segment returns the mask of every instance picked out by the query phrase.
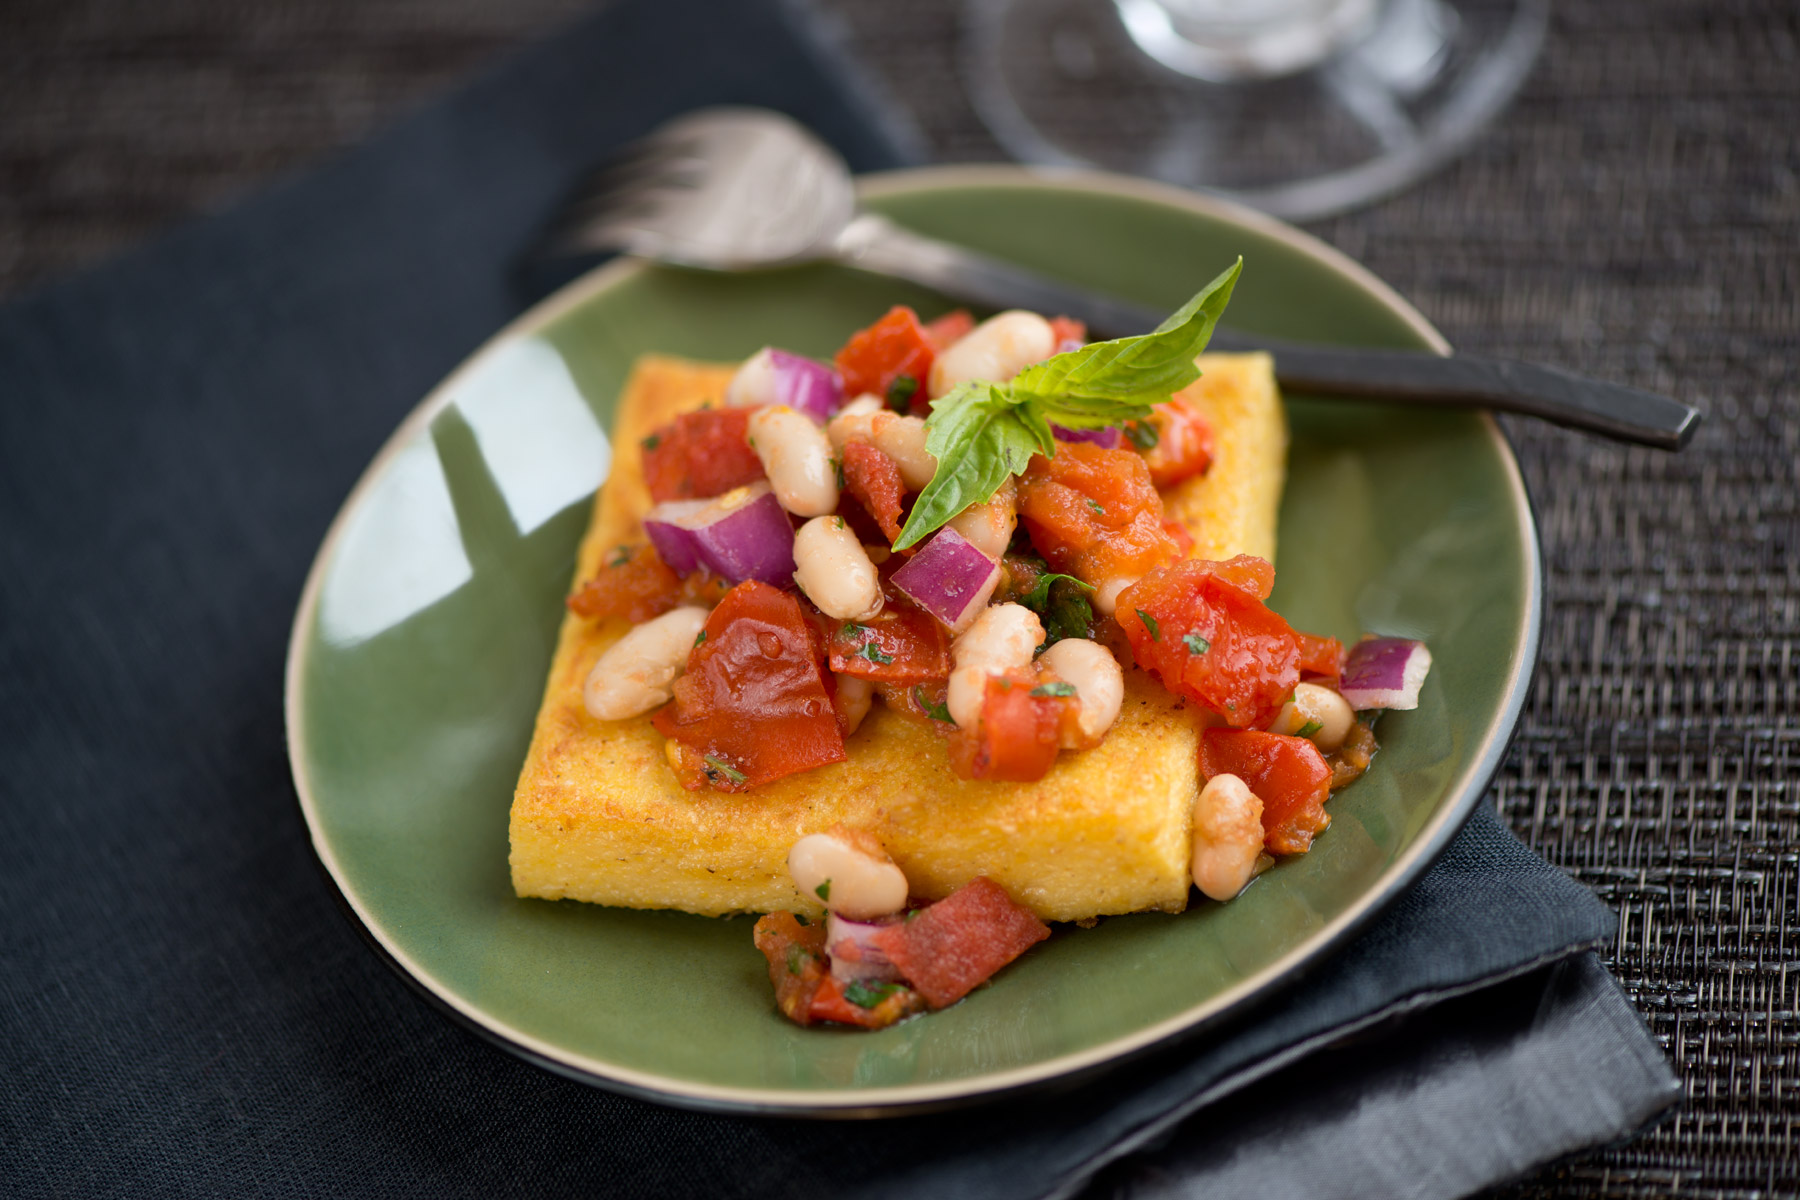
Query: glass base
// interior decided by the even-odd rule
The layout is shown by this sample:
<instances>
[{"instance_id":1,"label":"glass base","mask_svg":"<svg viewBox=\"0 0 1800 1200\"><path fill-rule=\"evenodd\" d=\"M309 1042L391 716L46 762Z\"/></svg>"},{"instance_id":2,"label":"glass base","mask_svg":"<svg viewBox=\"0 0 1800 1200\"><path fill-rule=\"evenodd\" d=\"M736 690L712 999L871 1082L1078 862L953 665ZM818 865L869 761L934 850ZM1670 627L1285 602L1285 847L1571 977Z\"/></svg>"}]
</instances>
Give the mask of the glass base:
<instances>
[{"instance_id":1,"label":"glass base","mask_svg":"<svg viewBox=\"0 0 1800 1200\"><path fill-rule=\"evenodd\" d=\"M1350 209L1410 185L1462 150L1514 95L1540 51L1547 18L1547 0L1388 0L1365 33L1320 60L1277 78L1207 79L1166 36L1156 0L971 0L964 66L972 97L985 123L1009 152L1024 162L1097 168L1151 177L1224 195L1289 220L1306 220Z\"/></svg>"}]
</instances>

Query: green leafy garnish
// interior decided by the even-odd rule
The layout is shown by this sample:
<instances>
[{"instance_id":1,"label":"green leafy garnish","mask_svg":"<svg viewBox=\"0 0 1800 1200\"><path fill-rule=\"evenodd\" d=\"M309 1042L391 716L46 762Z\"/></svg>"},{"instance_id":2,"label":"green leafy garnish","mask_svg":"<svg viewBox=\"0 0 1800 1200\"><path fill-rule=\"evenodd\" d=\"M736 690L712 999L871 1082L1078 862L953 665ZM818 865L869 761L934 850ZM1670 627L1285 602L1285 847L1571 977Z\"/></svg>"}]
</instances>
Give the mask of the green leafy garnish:
<instances>
[{"instance_id":1,"label":"green leafy garnish","mask_svg":"<svg viewBox=\"0 0 1800 1200\"><path fill-rule=\"evenodd\" d=\"M892 411L904 415L910 412L910 401L919 388L919 381L909 374L902 374L895 377L889 385L886 394L886 403Z\"/></svg>"},{"instance_id":2,"label":"green leafy garnish","mask_svg":"<svg viewBox=\"0 0 1800 1200\"><path fill-rule=\"evenodd\" d=\"M1089 344L1032 366L1004 385L976 380L962 384L935 402L927 426L926 448L938 461L936 473L915 502L894 549L900 550L917 543L971 505L988 501L1007 477L1023 472L1034 453L1055 456L1051 422L1073 429L1100 428L1149 416L1151 407L1199 377L1194 361L1206 345L1241 271L1241 258L1148 335Z\"/></svg>"},{"instance_id":3,"label":"green leafy garnish","mask_svg":"<svg viewBox=\"0 0 1800 1200\"><path fill-rule=\"evenodd\" d=\"M661 442L660 435L654 433L642 439L640 444L645 451L654 451L660 446Z\"/></svg>"},{"instance_id":4,"label":"green leafy garnish","mask_svg":"<svg viewBox=\"0 0 1800 1200\"><path fill-rule=\"evenodd\" d=\"M926 714L931 719L947 723L954 723L945 703L932 703L927 697L921 684L913 689L913 699Z\"/></svg>"},{"instance_id":5,"label":"green leafy garnish","mask_svg":"<svg viewBox=\"0 0 1800 1200\"><path fill-rule=\"evenodd\" d=\"M1071 575L1045 571L1039 575L1032 589L1019 598L1020 603L1041 615L1049 601L1051 585L1058 581L1064 581L1077 587L1092 591L1095 587Z\"/></svg>"},{"instance_id":6,"label":"green leafy garnish","mask_svg":"<svg viewBox=\"0 0 1800 1200\"><path fill-rule=\"evenodd\" d=\"M883 651L875 641L870 640L853 652L852 657L860 656L875 664L882 665L891 664L894 660L893 656Z\"/></svg>"},{"instance_id":7,"label":"green leafy garnish","mask_svg":"<svg viewBox=\"0 0 1800 1200\"><path fill-rule=\"evenodd\" d=\"M1210 648L1210 642L1198 633L1191 633L1182 638L1183 642L1192 654L1197 655L1206 653Z\"/></svg>"},{"instance_id":8,"label":"green leafy garnish","mask_svg":"<svg viewBox=\"0 0 1800 1200\"><path fill-rule=\"evenodd\" d=\"M858 1007L865 1009L872 1009L876 1007L889 996L899 990L900 985L893 983L883 983L871 984L861 981L854 981L843 988L844 998Z\"/></svg>"},{"instance_id":9,"label":"green leafy garnish","mask_svg":"<svg viewBox=\"0 0 1800 1200\"><path fill-rule=\"evenodd\" d=\"M624 566L632 559L632 547L621 545L615 549L615 556L609 562L609 567L616 568Z\"/></svg>"},{"instance_id":10,"label":"green leafy garnish","mask_svg":"<svg viewBox=\"0 0 1800 1200\"><path fill-rule=\"evenodd\" d=\"M1073 684L1062 681L1057 681L1036 686L1031 690L1030 695L1036 697L1064 697L1076 695L1076 689Z\"/></svg>"},{"instance_id":11,"label":"green leafy garnish","mask_svg":"<svg viewBox=\"0 0 1800 1200\"><path fill-rule=\"evenodd\" d=\"M833 468L837 485L840 490L847 489L847 480L842 460L832 456L829 460ZM842 519L838 518L838 528L843 528Z\"/></svg>"},{"instance_id":12,"label":"green leafy garnish","mask_svg":"<svg viewBox=\"0 0 1800 1200\"><path fill-rule=\"evenodd\" d=\"M811 923L808 917L803 913L796 912L792 914L799 925L803 927L810 926Z\"/></svg>"},{"instance_id":13,"label":"green leafy garnish","mask_svg":"<svg viewBox=\"0 0 1800 1200\"><path fill-rule=\"evenodd\" d=\"M1105 508L1097 501L1091 498L1087 498L1086 502L1089 508L1097 515L1105 515Z\"/></svg>"},{"instance_id":14,"label":"green leafy garnish","mask_svg":"<svg viewBox=\"0 0 1800 1200\"><path fill-rule=\"evenodd\" d=\"M1298 730L1297 736L1305 738L1310 738L1322 729L1322 723L1316 720L1310 720Z\"/></svg>"},{"instance_id":15,"label":"green leafy garnish","mask_svg":"<svg viewBox=\"0 0 1800 1200\"><path fill-rule=\"evenodd\" d=\"M705 642L707 638L707 631L703 628L697 635L693 643L696 648Z\"/></svg>"},{"instance_id":16,"label":"green leafy garnish","mask_svg":"<svg viewBox=\"0 0 1800 1200\"><path fill-rule=\"evenodd\" d=\"M1140 608L1135 610L1137 615L1146 627L1153 641L1160 642L1159 624L1157 620Z\"/></svg>"},{"instance_id":17,"label":"green leafy garnish","mask_svg":"<svg viewBox=\"0 0 1800 1200\"><path fill-rule=\"evenodd\" d=\"M805 963L811 956L798 944L789 945L787 956L787 964L788 974L797 975L801 974Z\"/></svg>"},{"instance_id":18,"label":"green leafy garnish","mask_svg":"<svg viewBox=\"0 0 1800 1200\"><path fill-rule=\"evenodd\" d=\"M1125 432L1130 441L1143 453L1153 449L1159 444L1160 436L1154 425L1147 421L1134 421L1126 424Z\"/></svg>"},{"instance_id":19,"label":"green leafy garnish","mask_svg":"<svg viewBox=\"0 0 1800 1200\"><path fill-rule=\"evenodd\" d=\"M1046 633L1046 641L1038 648L1039 652L1058 641L1070 638L1088 638L1092 632L1093 611L1080 589L1092 591L1094 586L1075 577L1045 570L1038 574L1032 588L1017 598L1020 603L1040 616Z\"/></svg>"},{"instance_id":20,"label":"green leafy garnish","mask_svg":"<svg viewBox=\"0 0 1800 1200\"><path fill-rule=\"evenodd\" d=\"M708 767L707 775L716 772L735 784L742 784L746 782L747 776L717 757L710 755L705 755L704 760Z\"/></svg>"},{"instance_id":21,"label":"green leafy garnish","mask_svg":"<svg viewBox=\"0 0 1800 1200\"><path fill-rule=\"evenodd\" d=\"M819 898L823 901L830 901L831 881L828 877L814 889Z\"/></svg>"}]
</instances>

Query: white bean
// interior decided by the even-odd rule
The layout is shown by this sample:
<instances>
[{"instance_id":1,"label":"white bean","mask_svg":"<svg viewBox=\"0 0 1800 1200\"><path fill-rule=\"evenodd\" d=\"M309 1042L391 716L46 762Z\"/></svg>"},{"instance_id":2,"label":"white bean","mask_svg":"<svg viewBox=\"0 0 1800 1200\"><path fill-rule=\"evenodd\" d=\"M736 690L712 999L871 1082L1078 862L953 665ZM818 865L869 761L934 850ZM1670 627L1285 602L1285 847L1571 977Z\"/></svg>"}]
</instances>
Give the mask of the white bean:
<instances>
[{"instance_id":1,"label":"white bean","mask_svg":"<svg viewBox=\"0 0 1800 1200\"><path fill-rule=\"evenodd\" d=\"M793 552L797 568L793 577L802 591L826 615L839 620L866 620L882 610L884 599L876 569L855 534L841 517L820 515L802 525L794 539Z\"/></svg>"},{"instance_id":2,"label":"white bean","mask_svg":"<svg viewBox=\"0 0 1800 1200\"><path fill-rule=\"evenodd\" d=\"M887 413L885 419L878 415L873 422L873 443L896 462L907 490L920 491L929 483L936 471L937 460L926 448L927 433L924 418Z\"/></svg>"},{"instance_id":3,"label":"white bean","mask_svg":"<svg viewBox=\"0 0 1800 1200\"><path fill-rule=\"evenodd\" d=\"M880 397L872 393L862 393L843 405L833 419L868 415L885 411L885 406Z\"/></svg>"},{"instance_id":4,"label":"white bean","mask_svg":"<svg viewBox=\"0 0 1800 1200\"><path fill-rule=\"evenodd\" d=\"M620 720L645 713L671 699L673 681L684 671L690 652L709 614L705 608L685 605L634 628L602 654L588 675L583 688L584 704L591 715L602 720Z\"/></svg>"},{"instance_id":5,"label":"white bean","mask_svg":"<svg viewBox=\"0 0 1800 1200\"><path fill-rule=\"evenodd\" d=\"M1030 666L1036 647L1044 641L1043 628L1036 614L1019 604L1009 603L987 607L971 626L956 639L952 646L954 668L948 682L947 706L954 722L967 729L978 719L985 696L987 677Z\"/></svg>"},{"instance_id":6,"label":"white bean","mask_svg":"<svg viewBox=\"0 0 1800 1200\"><path fill-rule=\"evenodd\" d=\"M841 452L848 441L855 439L873 442L874 438L873 431L874 421L883 411L879 405L873 410L862 409L857 407L863 399L874 399L873 395L866 395L842 409L827 422L826 431L830 443L835 452Z\"/></svg>"},{"instance_id":7,"label":"white bean","mask_svg":"<svg viewBox=\"0 0 1800 1200\"><path fill-rule=\"evenodd\" d=\"M790 849L787 860L790 876L801 894L820 899L830 911L848 919L867 920L900 912L905 906L910 887L902 871L869 835L836 829L830 832L810 834L798 840Z\"/></svg>"},{"instance_id":8,"label":"white bean","mask_svg":"<svg viewBox=\"0 0 1800 1200\"><path fill-rule=\"evenodd\" d=\"M1070 638L1056 642L1036 660L1059 679L1074 686L1079 707L1079 725L1081 733L1090 745L1095 742L1116 722L1121 708L1123 695L1123 675L1119 663L1106 648L1091 640Z\"/></svg>"},{"instance_id":9,"label":"white bean","mask_svg":"<svg viewBox=\"0 0 1800 1200\"><path fill-rule=\"evenodd\" d=\"M758 407L773 403L775 394L775 374L770 347L764 347L744 362L734 375L725 392L724 403L729 407Z\"/></svg>"},{"instance_id":10,"label":"white bean","mask_svg":"<svg viewBox=\"0 0 1800 1200\"><path fill-rule=\"evenodd\" d=\"M930 373L928 395L934 399L947 393L961 383L978 380L1002 383L1008 381L1026 367L1049 357L1055 352L1056 339L1049 322L1037 314L1021 310L1011 310L989 318L937 357Z\"/></svg>"},{"instance_id":11,"label":"white bean","mask_svg":"<svg viewBox=\"0 0 1800 1200\"><path fill-rule=\"evenodd\" d=\"M776 498L786 510L807 518L832 513L838 502L836 467L828 437L811 419L787 406L772 406L757 410L748 422L749 442L763 464Z\"/></svg>"},{"instance_id":12,"label":"white bean","mask_svg":"<svg viewBox=\"0 0 1800 1200\"><path fill-rule=\"evenodd\" d=\"M997 562L1006 553L1017 525L1016 487L1009 477L987 502L970 506L946 524Z\"/></svg>"},{"instance_id":13,"label":"white bean","mask_svg":"<svg viewBox=\"0 0 1800 1200\"><path fill-rule=\"evenodd\" d=\"M1228 774L1213 775L1196 799L1193 816L1192 878L1201 891L1214 900L1225 901L1237 896L1256 874L1263 848L1262 803L1239 777Z\"/></svg>"},{"instance_id":14,"label":"white bean","mask_svg":"<svg viewBox=\"0 0 1800 1200\"><path fill-rule=\"evenodd\" d=\"M1096 585L1090 597L1093 608L1098 613L1105 616L1114 615L1120 593L1138 580L1133 577L1116 577L1099 581Z\"/></svg>"},{"instance_id":15,"label":"white bean","mask_svg":"<svg viewBox=\"0 0 1800 1200\"><path fill-rule=\"evenodd\" d=\"M1269 727L1271 733L1308 736L1324 754L1333 753L1342 746L1354 722L1354 712L1350 704L1336 690L1316 684L1302 683L1295 686L1294 699L1284 705ZM1317 724L1311 733L1301 733L1307 726Z\"/></svg>"},{"instance_id":16,"label":"white bean","mask_svg":"<svg viewBox=\"0 0 1800 1200\"><path fill-rule=\"evenodd\" d=\"M854 733L870 711L874 694L874 686L870 681L857 676L833 673L837 699L837 705L847 724L846 735Z\"/></svg>"}]
</instances>

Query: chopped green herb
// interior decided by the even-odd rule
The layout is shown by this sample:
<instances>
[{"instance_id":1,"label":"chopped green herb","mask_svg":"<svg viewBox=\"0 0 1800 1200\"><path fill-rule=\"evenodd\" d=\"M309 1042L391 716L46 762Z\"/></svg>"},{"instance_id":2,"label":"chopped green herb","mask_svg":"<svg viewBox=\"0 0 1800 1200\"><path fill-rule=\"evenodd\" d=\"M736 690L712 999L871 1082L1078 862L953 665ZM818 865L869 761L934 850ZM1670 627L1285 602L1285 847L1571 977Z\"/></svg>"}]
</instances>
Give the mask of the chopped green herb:
<instances>
[{"instance_id":1,"label":"chopped green herb","mask_svg":"<svg viewBox=\"0 0 1800 1200\"><path fill-rule=\"evenodd\" d=\"M717 757L710 755L706 755L703 760L708 766L707 774L711 777L715 771L734 784L742 784L746 782L747 776Z\"/></svg>"},{"instance_id":2,"label":"chopped green herb","mask_svg":"<svg viewBox=\"0 0 1800 1200\"><path fill-rule=\"evenodd\" d=\"M803 927L810 926L811 923L808 917L803 913L796 912L792 914L797 922Z\"/></svg>"},{"instance_id":3,"label":"chopped green herb","mask_svg":"<svg viewBox=\"0 0 1800 1200\"><path fill-rule=\"evenodd\" d=\"M1125 424L1125 432L1130 441L1142 452L1148 452L1158 445L1160 436L1154 425L1147 421L1134 421Z\"/></svg>"},{"instance_id":4,"label":"chopped green herb","mask_svg":"<svg viewBox=\"0 0 1800 1200\"><path fill-rule=\"evenodd\" d=\"M1159 624L1157 620L1140 608L1135 610L1137 615L1146 627L1153 641L1160 642Z\"/></svg>"},{"instance_id":5,"label":"chopped green herb","mask_svg":"<svg viewBox=\"0 0 1800 1200\"><path fill-rule=\"evenodd\" d=\"M823 901L829 901L832 881L828 878L822 882L814 889L819 898Z\"/></svg>"},{"instance_id":6,"label":"chopped green herb","mask_svg":"<svg viewBox=\"0 0 1800 1200\"><path fill-rule=\"evenodd\" d=\"M843 464L840 459L834 457L829 460L833 468L837 485L840 490L847 488L847 480ZM842 527L842 521L840 517L838 526Z\"/></svg>"},{"instance_id":7,"label":"chopped green herb","mask_svg":"<svg viewBox=\"0 0 1800 1200\"><path fill-rule=\"evenodd\" d=\"M1064 681L1057 681L1036 686L1031 690L1030 695L1037 697L1064 697L1076 695L1076 689L1074 685Z\"/></svg>"},{"instance_id":8,"label":"chopped green herb","mask_svg":"<svg viewBox=\"0 0 1800 1200\"><path fill-rule=\"evenodd\" d=\"M789 945L787 956L787 964L788 974L797 975L801 974L805 963L810 956L799 944Z\"/></svg>"},{"instance_id":9,"label":"chopped green herb","mask_svg":"<svg viewBox=\"0 0 1800 1200\"><path fill-rule=\"evenodd\" d=\"M621 545L615 549L615 556L609 561L609 566L616 568L624 566L632 559L632 547Z\"/></svg>"},{"instance_id":10,"label":"chopped green herb","mask_svg":"<svg viewBox=\"0 0 1800 1200\"><path fill-rule=\"evenodd\" d=\"M1056 454L1052 422L1076 429L1100 428L1149 417L1152 407L1199 377L1194 360L1207 343L1235 285L1243 264L1240 258L1148 335L1091 343L1028 367L1009 382L967 381L934 402L927 424L926 448L937 460L937 471L913 505L894 550L902 550L923 540L972 504L987 502L1008 477L1022 473L1036 454Z\"/></svg>"},{"instance_id":11,"label":"chopped green herb","mask_svg":"<svg viewBox=\"0 0 1800 1200\"><path fill-rule=\"evenodd\" d=\"M1206 653L1210 648L1210 642L1204 637L1197 633L1189 633L1182 640L1191 653L1197 655Z\"/></svg>"},{"instance_id":12,"label":"chopped green herb","mask_svg":"<svg viewBox=\"0 0 1800 1200\"><path fill-rule=\"evenodd\" d=\"M1042 616L1049 602L1051 585L1058 581L1066 581L1076 587L1092 591L1094 586L1073 576L1046 571L1039 575L1031 590L1020 597L1019 602Z\"/></svg>"},{"instance_id":13,"label":"chopped green herb","mask_svg":"<svg viewBox=\"0 0 1800 1200\"><path fill-rule=\"evenodd\" d=\"M705 642L707 638L707 631L703 628L697 635L693 644L697 647Z\"/></svg>"},{"instance_id":14,"label":"chopped green herb","mask_svg":"<svg viewBox=\"0 0 1800 1200\"><path fill-rule=\"evenodd\" d=\"M866 642L853 653L852 657L863 657L873 663L880 665L891 664L894 660L893 655L884 652L875 641L871 640Z\"/></svg>"},{"instance_id":15,"label":"chopped green herb","mask_svg":"<svg viewBox=\"0 0 1800 1200\"><path fill-rule=\"evenodd\" d=\"M660 446L661 442L660 435L654 433L642 439L640 444L645 451L654 451Z\"/></svg>"},{"instance_id":16,"label":"chopped green herb","mask_svg":"<svg viewBox=\"0 0 1800 1200\"><path fill-rule=\"evenodd\" d=\"M883 983L871 984L861 981L855 981L844 987L843 994L846 1000L860 1008L871 1009L876 1007L889 996L899 990L899 985L894 983Z\"/></svg>"},{"instance_id":17,"label":"chopped green herb","mask_svg":"<svg viewBox=\"0 0 1800 1200\"><path fill-rule=\"evenodd\" d=\"M1310 720L1298 730L1297 735L1304 738L1310 738L1322 729L1322 723L1316 720Z\"/></svg>"},{"instance_id":18,"label":"chopped green herb","mask_svg":"<svg viewBox=\"0 0 1800 1200\"><path fill-rule=\"evenodd\" d=\"M842 530L846 528L846 524L843 518L838 517L834 518L835 529Z\"/></svg>"},{"instance_id":19,"label":"chopped green herb","mask_svg":"<svg viewBox=\"0 0 1800 1200\"><path fill-rule=\"evenodd\" d=\"M931 719L947 723L953 723L953 719L948 712L947 705L940 703L933 703L927 698L922 685L913 688L913 698L919 706Z\"/></svg>"},{"instance_id":20,"label":"chopped green herb","mask_svg":"<svg viewBox=\"0 0 1800 1200\"><path fill-rule=\"evenodd\" d=\"M1092 511L1097 515L1104 515L1105 511L1104 507L1094 499L1089 498L1085 501Z\"/></svg>"},{"instance_id":21,"label":"chopped green herb","mask_svg":"<svg viewBox=\"0 0 1800 1200\"><path fill-rule=\"evenodd\" d=\"M910 413L910 401L919 388L919 381L910 374L902 374L895 377L889 384L886 395L886 403L891 410L902 415Z\"/></svg>"}]
</instances>

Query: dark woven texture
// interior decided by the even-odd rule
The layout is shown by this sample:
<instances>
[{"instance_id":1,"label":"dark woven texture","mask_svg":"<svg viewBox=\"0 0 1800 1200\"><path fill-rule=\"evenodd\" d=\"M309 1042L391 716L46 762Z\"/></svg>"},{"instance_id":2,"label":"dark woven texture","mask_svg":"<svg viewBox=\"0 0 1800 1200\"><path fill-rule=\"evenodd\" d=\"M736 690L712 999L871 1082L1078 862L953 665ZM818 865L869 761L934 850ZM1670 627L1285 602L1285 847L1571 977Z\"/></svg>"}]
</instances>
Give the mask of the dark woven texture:
<instances>
[{"instance_id":1,"label":"dark woven texture","mask_svg":"<svg viewBox=\"0 0 1800 1200\"><path fill-rule=\"evenodd\" d=\"M1800 916L1800 770L1800 602L1796 484L1800 484L1800 136L1800 10L1788 0L1587 0L1558 6L1544 59L1515 107L1460 163L1393 200L1315 228L1408 294L1459 346L1551 362L1698 400L1710 419L1682 456L1625 450L1523 422L1511 425L1542 520L1550 610L1538 683L1494 800L1529 845L1598 889L1622 916L1610 964L1675 1058L1689 1091L1684 1111L1637 1143L1543 1172L1506 1195L1745 1197L1799 1192L1800 1012L1788 939ZM215 204L353 139L504 47L565 18L578 6L549 0L423 4L333 0L254 7L186 2L10 4L0 9L0 288L12 292ZM998 156L965 104L952 53L958 5L940 0L829 0L851 46L913 114L937 158L984 159Z\"/></svg>"}]
</instances>

